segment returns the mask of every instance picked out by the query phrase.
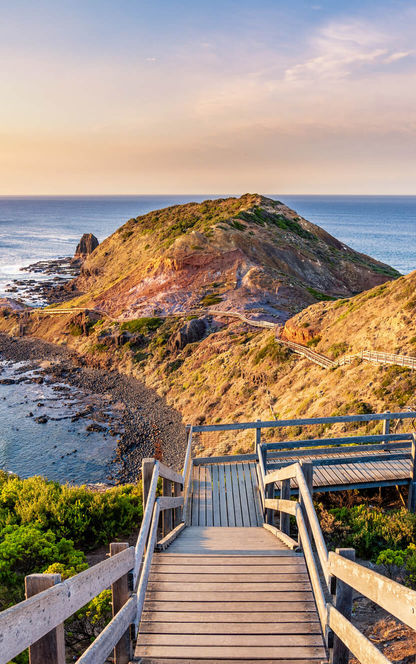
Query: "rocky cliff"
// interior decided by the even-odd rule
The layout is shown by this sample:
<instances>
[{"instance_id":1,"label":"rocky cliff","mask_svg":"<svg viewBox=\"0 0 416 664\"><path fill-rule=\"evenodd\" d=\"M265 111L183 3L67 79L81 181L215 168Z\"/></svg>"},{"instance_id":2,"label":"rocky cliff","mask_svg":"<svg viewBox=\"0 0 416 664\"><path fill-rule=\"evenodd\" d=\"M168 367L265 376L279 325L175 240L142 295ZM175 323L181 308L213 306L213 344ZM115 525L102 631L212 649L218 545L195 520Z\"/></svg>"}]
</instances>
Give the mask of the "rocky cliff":
<instances>
[{"instance_id":1,"label":"rocky cliff","mask_svg":"<svg viewBox=\"0 0 416 664\"><path fill-rule=\"evenodd\" d=\"M75 287L85 295L75 301L78 306L96 307L126 320L148 315L164 315L186 311L202 306L225 310L256 312L273 320L283 322L290 316L316 301L349 296L398 276L392 268L351 249L280 202L255 194L247 194L239 198L221 199L170 207L132 219L99 245L85 261Z\"/></svg>"}]
</instances>

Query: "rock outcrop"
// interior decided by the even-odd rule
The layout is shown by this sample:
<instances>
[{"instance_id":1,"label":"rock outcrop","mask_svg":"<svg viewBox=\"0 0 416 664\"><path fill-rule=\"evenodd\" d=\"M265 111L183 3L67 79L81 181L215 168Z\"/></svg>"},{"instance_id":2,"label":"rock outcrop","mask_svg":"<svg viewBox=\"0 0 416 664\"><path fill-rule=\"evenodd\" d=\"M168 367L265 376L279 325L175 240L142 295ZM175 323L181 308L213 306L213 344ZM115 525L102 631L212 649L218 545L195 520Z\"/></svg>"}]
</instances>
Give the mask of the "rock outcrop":
<instances>
[{"instance_id":1,"label":"rock outcrop","mask_svg":"<svg viewBox=\"0 0 416 664\"><path fill-rule=\"evenodd\" d=\"M207 320L195 318L189 321L169 340L169 349L176 351L182 350L187 344L197 342L204 338L208 328Z\"/></svg>"},{"instance_id":2,"label":"rock outcrop","mask_svg":"<svg viewBox=\"0 0 416 664\"><path fill-rule=\"evenodd\" d=\"M88 256L99 246L99 242L97 238L91 233L85 233L81 238L76 248L74 256L74 260L84 259Z\"/></svg>"}]
</instances>

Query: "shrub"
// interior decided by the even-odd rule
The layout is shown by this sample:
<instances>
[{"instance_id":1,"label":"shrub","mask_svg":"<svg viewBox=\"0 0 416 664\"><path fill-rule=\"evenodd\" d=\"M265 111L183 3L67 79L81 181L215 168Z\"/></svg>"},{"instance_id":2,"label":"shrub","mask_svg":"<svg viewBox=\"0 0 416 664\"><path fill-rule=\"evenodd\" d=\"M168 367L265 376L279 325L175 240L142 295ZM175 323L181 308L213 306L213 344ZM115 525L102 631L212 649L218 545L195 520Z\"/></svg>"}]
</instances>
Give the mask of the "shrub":
<instances>
[{"instance_id":1,"label":"shrub","mask_svg":"<svg viewBox=\"0 0 416 664\"><path fill-rule=\"evenodd\" d=\"M120 330L126 330L132 333L136 333L139 332L143 334L147 334L158 329L164 321L162 318L156 317L142 317L144 318L135 319L122 323Z\"/></svg>"},{"instance_id":2,"label":"shrub","mask_svg":"<svg viewBox=\"0 0 416 664\"><path fill-rule=\"evenodd\" d=\"M219 303L223 300L222 299L219 295L215 294L207 294L201 299L200 303L204 306L211 306Z\"/></svg>"},{"instance_id":3,"label":"shrub","mask_svg":"<svg viewBox=\"0 0 416 664\"><path fill-rule=\"evenodd\" d=\"M310 347L315 347L318 345L321 340L321 336L316 336L314 337L308 341L307 342L307 346Z\"/></svg>"}]
</instances>

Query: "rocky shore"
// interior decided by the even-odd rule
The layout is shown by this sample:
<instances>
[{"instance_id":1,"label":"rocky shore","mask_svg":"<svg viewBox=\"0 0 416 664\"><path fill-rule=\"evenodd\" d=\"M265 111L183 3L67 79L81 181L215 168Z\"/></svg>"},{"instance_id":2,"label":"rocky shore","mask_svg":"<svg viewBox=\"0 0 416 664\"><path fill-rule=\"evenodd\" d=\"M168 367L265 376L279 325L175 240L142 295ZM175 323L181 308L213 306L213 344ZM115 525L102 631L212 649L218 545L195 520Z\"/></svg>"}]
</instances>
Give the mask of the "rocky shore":
<instances>
[{"instance_id":1,"label":"rocky shore","mask_svg":"<svg viewBox=\"0 0 416 664\"><path fill-rule=\"evenodd\" d=\"M84 410L79 413L79 417L88 416L90 431L104 430L110 435L114 435L114 455L109 471L109 479L113 483L135 482L139 477L143 457L155 457L180 470L183 460L186 443L185 428L179 413L174 410L154 391L136 379L121 375L115 371L97 369L86 366L84 359L62 347L32 338L13 338L6 335L0 335L0 359L14 362L30 362L35 371L34 380L38 381L47 376L49 382L56 386L57 392L65 396L65 385L81 390L88 395ZM103 403L111 407L112 415L103 417ZM39 426L47 426L47 421L39 422ZM102 402L96 396L102 395Z\"/></svg>"}]
</instances>

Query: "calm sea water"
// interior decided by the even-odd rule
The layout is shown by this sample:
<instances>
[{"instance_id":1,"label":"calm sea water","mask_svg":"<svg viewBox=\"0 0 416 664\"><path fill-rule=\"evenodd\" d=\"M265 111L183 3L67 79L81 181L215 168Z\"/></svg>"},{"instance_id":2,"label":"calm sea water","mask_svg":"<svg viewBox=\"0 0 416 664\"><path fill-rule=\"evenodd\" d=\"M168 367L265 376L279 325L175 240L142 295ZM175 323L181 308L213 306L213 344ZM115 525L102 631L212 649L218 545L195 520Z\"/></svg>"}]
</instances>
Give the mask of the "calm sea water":
<instances>
[{"instance_id":1,"label":"calm sea water","mask_svg":"<svg viewBox=\"0 0 416 664\"><path fill-rule=\"evenodd\" d=\"M173 204L204 200L209 197L192 195L174 196L56 197L0 197L0 295L4 293L4 286L14 278L27 279L34 275L20 272L19 268L41 259L72 255L80 236L85 232L93 232L101 241L131 217ZM357 196L294 196L278 194L271 196L285 202L306 218L318 224L350 246L391 265L404 274L416 269L416 196L385 196L379 197Z\"/></svg>"}]
</instances>

